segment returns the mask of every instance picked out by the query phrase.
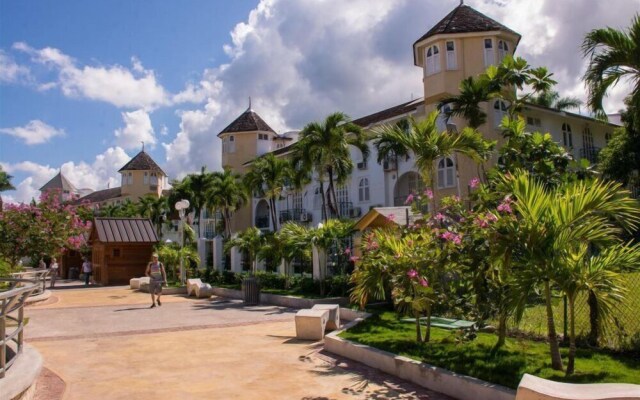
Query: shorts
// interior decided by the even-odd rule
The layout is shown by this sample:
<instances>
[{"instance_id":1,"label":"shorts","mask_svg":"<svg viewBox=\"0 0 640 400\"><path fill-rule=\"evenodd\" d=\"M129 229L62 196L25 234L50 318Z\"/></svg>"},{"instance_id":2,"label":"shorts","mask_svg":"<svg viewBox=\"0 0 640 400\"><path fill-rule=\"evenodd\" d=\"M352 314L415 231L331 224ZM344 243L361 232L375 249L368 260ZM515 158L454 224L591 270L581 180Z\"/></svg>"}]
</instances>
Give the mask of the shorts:
<instances>
[{"instance_id":1,"label":"shorts","mask_svg":"<svg viewBox=\"0 0 640 400\"><path fill-rule=\"evenodd\" d=\"M150 293L154 294L163 292L162 291L162 285L163 281L159 280L155 280L151 279L149 283L149 289Z\"/></svg>"}]
</instances>

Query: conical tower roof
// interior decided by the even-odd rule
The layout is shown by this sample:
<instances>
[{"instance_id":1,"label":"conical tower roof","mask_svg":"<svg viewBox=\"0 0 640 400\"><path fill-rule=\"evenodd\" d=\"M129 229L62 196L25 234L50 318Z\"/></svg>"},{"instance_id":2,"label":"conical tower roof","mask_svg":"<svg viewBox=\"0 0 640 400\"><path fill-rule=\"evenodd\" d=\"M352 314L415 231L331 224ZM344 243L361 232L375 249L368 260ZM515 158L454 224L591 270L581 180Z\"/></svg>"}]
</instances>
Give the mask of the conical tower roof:
<instances>
[{"instance_id":1,"label":"conical tower roof","mask_svg":"<svg viewBox=\"0 0 640 400\"><path fill-rule=\"evenodd\" d=\"M218 134L218 136L224 133L242 132L263 131L276 133L261 117L250 108L249 108Z\"/></svg>"},{"instance_id":2,"label":"conical tower roof","mask_svg":"<svg viewBox=\"0 0 640 400\"><path fill-rule=\"evenodd\" d=\"M503 25L469 6L464 4L460 4L426 33L417 40L414 45L429 37L441 34L466 33L496 31L505 31L518 36L518 42L521 36L516 32Z\"/></svg>"},{"instance_id":3,"label":"conical tower roof","mask_svg":"<svg viewBox=\"0 0 640 400\"><path fill-rule=\"evenodd\" d=\"M166 176L166 174L150 156L143 150L142 150L127 163L118 172L134 170L147 170L155 172L160 172Z\"/></svg>"},{"instance_id":4,"label":"conical tower roof","mask_svg":"<svg viewBox=\"0 0 640 400\"><path fill-rule=\"evenodd\" d=\"M38 190L42 192L54 189L66 190L72 193L76 193L77 191L76 187L60 172Z\"/></svg>"}]
</instances>

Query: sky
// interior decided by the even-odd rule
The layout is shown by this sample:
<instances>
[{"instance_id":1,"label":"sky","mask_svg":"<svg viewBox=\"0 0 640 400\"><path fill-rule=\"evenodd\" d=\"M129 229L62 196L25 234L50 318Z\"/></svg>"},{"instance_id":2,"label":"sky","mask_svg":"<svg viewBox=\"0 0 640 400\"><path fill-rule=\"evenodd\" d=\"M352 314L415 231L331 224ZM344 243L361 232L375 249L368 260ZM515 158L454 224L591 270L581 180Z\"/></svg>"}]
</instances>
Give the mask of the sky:
<instances>
[{"instance_id":1,"label":"sky","mask_svg":"<svg viewBox=\"0 0 640 400\"><path fill-rule=\"evenodd\" d=\"M39 196L38 189L60 171L77 187L98 190L119 186L119 169L144 147L171 179L181 178L206 166L208 170L220 170L221 144L216 135L247 108L251 96L253 109L278 133L300 128L335 111L343 111L354 119L423 95L421 68L413 66L412 43L458 5L460 0L157 0L141 1L119 0L5 0L0 3L0 167L11 175L16 190L2 192L4 202L27 202ZM587 31L608 26L625 30L640 10L640 0L534 0L465 0L467 4L523 35L516 52L533 66L547 66L559 83L556 89L564 96L587 97L581 78L587 64L579 49ZM608 113L618 112L631 85L623 81L611 93L604 104Z\"/></svg>"}]
</instances>

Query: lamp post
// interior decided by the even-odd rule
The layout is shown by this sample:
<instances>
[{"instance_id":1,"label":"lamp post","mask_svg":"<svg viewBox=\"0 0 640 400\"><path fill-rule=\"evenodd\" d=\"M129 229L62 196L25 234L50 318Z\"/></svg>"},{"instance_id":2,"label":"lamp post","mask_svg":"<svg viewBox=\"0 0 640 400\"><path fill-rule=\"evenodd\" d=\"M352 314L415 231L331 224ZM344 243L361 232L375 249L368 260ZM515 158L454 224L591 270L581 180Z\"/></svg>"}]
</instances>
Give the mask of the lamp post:
<instances>
[{"instance_id":1,"label":"lamp post","mask_svg":"<svg viewBox=\"0 0 640 400\"><path fill-rule=\"evenodd\" d=\"M190 204L188 200L184 199L176 202L175 207L179 214L180 220L180 227L179 231L180 241L180 249L182 250L184 243L184 222L186 211ZM183 259L181 254L180 259L180 280L183 285L184 282L184 278Z\"/></svg>"}]
</instances>

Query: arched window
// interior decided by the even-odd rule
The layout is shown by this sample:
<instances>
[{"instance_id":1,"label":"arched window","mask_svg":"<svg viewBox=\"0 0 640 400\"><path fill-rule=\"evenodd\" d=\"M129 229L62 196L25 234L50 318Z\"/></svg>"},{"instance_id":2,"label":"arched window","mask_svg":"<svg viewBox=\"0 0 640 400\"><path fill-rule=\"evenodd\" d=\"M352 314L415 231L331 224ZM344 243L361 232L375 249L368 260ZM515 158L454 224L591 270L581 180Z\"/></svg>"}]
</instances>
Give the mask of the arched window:
<instances>
[{"instance_id":1,"label":"arched window","mask_svg":"<svg viewBox=\"0 0 640 400\"><path fill-rule=\"evenodd\" d=\"M452 159L447 157L440 160L438 163L437 173L438 177L438 188L447 188L455 186L455 165Z\"/></svg>"},{"instance_id":2,"label":"arched window","mask_svg":"<svg viewBox=\"0 0 640 400\"><path fill-rule=\"evenodd\" d=\"M495 61L493 45L493 40L491 39L484 39L484 58L485 66L487 67L495 64Z\"/></svg>"},{"instance_id":3,"label":"arched window","mask_svg":"<svg viewBox=\"0 0 640 400\"><path fill-rule=\"evenodd\" d=\"M507 115L507 107L506 103L500 100L496 100L493 107L494 109L494 122L496 127L499 127L501 123L503 118Z\"/></svg>"},{"instance_id":4,"label":"arched window","mask_svg":"<svg viewBox=\"0 0 640 400\"><path fill-rule=\"evenodd\" d=\"M505 57L505 56L509 54L509 46L507 42L502 40L501 39L498 43L498 54L499 60L497 61L502 61Z\"/></svg>"},{"instance_id":5,"label":"arched window","mask_svg":"<svg viewBox=\"0 0 640 400\"><path fill-rule=\"evenodd\" d=\"M316 209L320 209L322 206L322 193L320 189L320 186L316 186L314 190L313 204L313 208Z\"/></svg>"},{"instance_id":6,"label":"arched window","mask_svg":"<svg viewBox=\"0 0 640 400\"><path fill-rule=\"evenodd\" d=\"M440 59L439 48L436 44L427 48L426 53L426 75L434 74L440 72Z\"/></svg>"},{"instance_id":7,"label":"arched window","mask_svg":"<svg viewBox=\"0 0 640 400\"><path fill-rule=\"evenodd\" d=\"M586 149L592 149L594 146L593 136L591 132L589 127L588 126L584 128L583 135L583 147Z\"/></svg>"},{"instance_id":8,"label":"arched window","mask_svg":"<svg viewBox=\"0 0 640 400\"><path fill-rule=\"evenodd\" d=\"M571 126L567 123L563 123L562 125L563 145L568 148L572 148L573 147L572 136Z\"/></svg>"},{"instance_id":9,"label":"arched window","mask_svg":"<svg viewBox=\"0 0 640 400\"><path fill-rule=\"evenodd\" d=\"M362 178L359 182L358 188L359 198L359 202L366 202L370 201L370 193L369 182L368 178Z\"/></svg>"},{"instance_id":10,"label":"arched window","mask_svg":"<svg viewBox=\"0 0 640 400\"><path fill-rule=\"evenodd\" d=\"M454 41L447 41L446 44L446 55L447 69L449 70L453 70L457 69L457 60Z\"/></svg>"}]
</instances>

